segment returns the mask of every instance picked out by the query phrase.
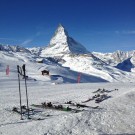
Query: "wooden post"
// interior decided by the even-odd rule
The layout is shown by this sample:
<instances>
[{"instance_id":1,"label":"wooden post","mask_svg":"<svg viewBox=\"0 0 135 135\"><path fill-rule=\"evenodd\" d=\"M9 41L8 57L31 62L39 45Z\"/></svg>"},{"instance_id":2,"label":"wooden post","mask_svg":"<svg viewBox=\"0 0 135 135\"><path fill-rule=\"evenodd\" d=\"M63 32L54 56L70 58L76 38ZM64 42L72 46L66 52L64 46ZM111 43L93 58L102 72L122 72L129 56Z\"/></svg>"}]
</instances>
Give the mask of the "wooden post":
<instances>
[{"instance_id":1,"label":"wooden post","mask_svg":"<svg viewBox=\"0 0 135 135\"><path fill-rule=\"evenodd\" d=\"M7 65L6 71L6 75L9 75L10 70L9 69L9 65Z\"/></svg>"},{"instance_id":2,"label":"wooden post","mask_svg":"<svg viewBox=\"0 0 135 135\"><path fill-rule=\"evenodd\" d=\"M80 83L81 77L81 73L79 73L77 78L77 82Z\"/></svg>"}]
</instances>

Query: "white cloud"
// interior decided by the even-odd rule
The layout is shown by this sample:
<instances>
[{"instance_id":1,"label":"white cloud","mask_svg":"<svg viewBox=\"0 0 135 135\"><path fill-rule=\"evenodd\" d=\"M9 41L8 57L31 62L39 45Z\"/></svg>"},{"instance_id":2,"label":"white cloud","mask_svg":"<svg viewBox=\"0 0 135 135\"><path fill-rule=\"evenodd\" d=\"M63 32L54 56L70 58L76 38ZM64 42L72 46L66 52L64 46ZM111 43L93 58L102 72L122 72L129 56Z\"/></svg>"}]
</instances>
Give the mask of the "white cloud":
<instances>
[{"instance_id":1,"label":"white cloud","mask_svg":"<svg viewBox=\"0 0 135 135\"><path fill-rule=\"evenodd\" d=\"M26 40L22 43L21 44L22 46L26 46L30 44L33 40L34 39L28 39Z\"/></svg>"}]
</instances>

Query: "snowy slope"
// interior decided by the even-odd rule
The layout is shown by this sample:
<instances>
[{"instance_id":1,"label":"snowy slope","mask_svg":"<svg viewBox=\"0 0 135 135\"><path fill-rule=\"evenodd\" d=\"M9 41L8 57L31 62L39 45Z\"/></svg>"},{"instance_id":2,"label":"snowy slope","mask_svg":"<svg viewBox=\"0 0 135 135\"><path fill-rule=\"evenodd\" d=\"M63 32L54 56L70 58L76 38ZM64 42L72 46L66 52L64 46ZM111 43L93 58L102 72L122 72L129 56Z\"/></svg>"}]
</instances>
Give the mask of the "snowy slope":
<instances>
[{"instance_id":1,"label":"snowy slope","mask_svg":"<svg viewBox=\"0 0 135 135\"><path fill-rule=\"evenodd\" d=\"M75 71L70 70L69 68L63 67L59 64L51 61L45 58L44 59L44 63L38 63L36 62L38 57L29 53L16 52L10 52L0 51L0 71L3 71L5 75L5 71L8 64L9 66L11 71L15 71L17 75L17 68L16 70L17 65L23 66L21 65L26 64L27 71L27 75L31 78L38 80L44 81L49 80L51 84L52 83L77 83L77 80L79 73ZM97 77L92 75L82 74L83 78L81 78L81 82L107 82L107 80L100 78L102 77ZM50 72L50 76L43 76L41 75L41 71L44 70L44 69L49 71Z\"/></svg>"},{"instance_id":2,"label":"snowy slope","mask_svg":"<svg viewBox=\"0 0 135 135\"><path fill-rule=\"evenodd\" d=\"M68 36L68 33L62 25L59 25L54 35L50 41L50 44L47 46L49 47L47 47L41 51L41 55L42 57L53 56L61 56L65 54L74 53L78 54L83 53L88 53L88 52L85 47L81 45L81 44L77 42L72 38Z\"/></svg>"},{"instance_id":3,"label":"snowy slope","mask_svg":"<svg viewBox=\"0 0 135 135\"><path fill-rule=\"evenodd\" d=\"M29 67L33 67L32 71L28 69L31 75L28 75L31 77L35 79L42 80L44 78L41 74L41 69L46 69L50 71L51 77L49 78L52 82L57 83L76 83L78 78L79 73L81 73L81 80L80 82L125 82L134 82L135 78L135 67L134 69L135 63L134 53L130 54L133 55L131 59L131 65L127 64L118 64L121 66L110 66L113 64L108 64L109 59L101 54L100 53L100 58L98 58L99 54L95 56L95 53L94 55L90 53L84 54L78 54L74 53L66 54L59 53L64 56L62 56L58 58L57 56L46 57L37 56L40 54L41 48L34 48L30 51L34 50L38 52L36 53L32 53L26 49L18 46L1 46L5 48L0 51L1 62L3 61L4 66L5 64L5 70L7 65L12 66L16 69L16 65L21 63L21 65L24 63L28 65L32 65ZM37 63L37 59L44 59L44 63L42 64ZM128 71L132 72L128 72L123 69L128 69L125 67L129 67ZM34 71L36 75L37 74L41 76L37 76L33 74ZM113 59L117 64L118 60ZM107 55L112 59L111 55ZM10 48L15 48L14 51ZM53 52L49 52L52 54L53 56ZM105 61L104 56L106 59ZM101 55L103 56L102 58Z\"/></svg>"},{"instance_id":4,"label":"snowy slope","mask_svg":"<svg viewBox=\"0 0 135 135\"><path fill-rule=\"evenodd\" d=\"M18 83L16 73L12 73L12 76L7 77L5 74L1 74L0 81L0 97L1 95L0 102L0 119L0 134L5 135L26 135L24 134L31 135L98 135L115 134L119 134L123 135L128 134L135 134L135 116L134 118L135 110L135 94L134 83L104 83L74 84L52 85L46 84L41 81L35 81L29 80L27 81L28 85L29 105L34 104L39 104L46 101L51 102L57 104L62 104L68 101L72 101L76 103L81 103L83 101L85 101L95 95L93 92L99 88L111 91L108 93L104 93L111 97L107 99L98 104L93 101L86 102L85 104L88 106L99 106L99 109L85 108L80 108L86 110L78 113L75 113L45 109L40 109L40 112L34 115L35 116L45 118L45 119L40 121L23 119L25 120L20 120L20 116L10 110L15 106L19 106ZM22 103L26 105L25 90L24 84L24 80L21 80ZM118 91L115 90L117 87Z\"/></svg>"},{"instance_id":5,"label":"snowy slope","mask_svg":"<svg viewBox=\"0 0 135 135\"><path fill-rule=\"evenodd\" d=\"M132 72L126 72L121 70L121 68L119 69L111 66L107 64L102 60L89 53L90 54L66 54L58 60L54 61L54 60L48 58L41 58L43 59L44 59L44 63L40 64L36 62L39 57L41 59L39 56L32 54L26 51L27 52L22 52L4 51L0 51L1 62L0 63L3 63L5 66L5 70L7 65L16 69L16 65L19 64L23 65L22 64L24 63L30 67L27 68L33 67L32 69L28 69L30 73L28 73L30 77L40 80L44 80L44 78L41 74L41 69L46 69L50 71L51 76L49 79L53 81L51 82L58 83L76 83L79 73L81 73L81 82L115 82L119 81L126 82L134 82L135 79L134 68L131 69ZM134 57L131 59L134 64ZM35 76L33 73L35 72ZM55 57L51 57L54 58L55 60ZM39 76L36 75L37 73Z\"/></svg>"},{"instance_id":6,"label":"snowy slope","mask_svg":"<svg viewBox=\"0 0 135 135\"><path fill-rule=\"evenodd\" d=\"M41 52L42 48L43 47L33 47L31 48L27 48L31 53L39 56Z\"/></svg>"},{"instance_id":7,"label":"snowy slope","mask_svg":"<svg viewBox=\"0 0 135 135\"><path fill-rule=\"evenodd\" d=\"M68 55L66 55L62 58L66 61L62 65L66 67L70 67L70 69L76 71L84 73L95 76L100 77L110 82L117 82L117 81L121 82L125 82L129 81L130 82L134 82L135 76L135 74L133 73L125 72L109 65L105 63L96 57L95 57L92 55L76 55L72 56Z\"/></svg>"}]
</instances>

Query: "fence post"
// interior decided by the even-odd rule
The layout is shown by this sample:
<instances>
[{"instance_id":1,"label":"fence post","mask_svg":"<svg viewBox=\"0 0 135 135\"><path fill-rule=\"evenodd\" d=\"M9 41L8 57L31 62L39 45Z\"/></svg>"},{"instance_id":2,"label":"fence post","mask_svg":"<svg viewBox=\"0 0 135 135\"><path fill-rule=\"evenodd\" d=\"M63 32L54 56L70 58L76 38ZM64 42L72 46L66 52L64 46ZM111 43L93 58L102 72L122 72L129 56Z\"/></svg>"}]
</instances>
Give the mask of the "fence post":
<instances>
[{"instance_id":1,"label":"fence post","mask_svg":"<svg viewBox=\"0 0 135 135\"><path fill-rule=\"evenodd\" d=\"M77 78L77 82L80 83L81 77L81 73L79 73Z\"/></svg>"}]
</instances>

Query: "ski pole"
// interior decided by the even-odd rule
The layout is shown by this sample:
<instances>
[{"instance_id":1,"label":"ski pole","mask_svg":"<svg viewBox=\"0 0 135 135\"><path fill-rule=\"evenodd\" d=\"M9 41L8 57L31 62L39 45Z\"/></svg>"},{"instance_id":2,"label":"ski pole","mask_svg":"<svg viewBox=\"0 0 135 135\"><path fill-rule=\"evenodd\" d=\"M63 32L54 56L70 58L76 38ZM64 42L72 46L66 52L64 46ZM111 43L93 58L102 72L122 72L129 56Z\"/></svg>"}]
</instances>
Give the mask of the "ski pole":
<instances>
[{"instance_id":1,"label":"ski pole","mask_svg":"<svg viewBox=\"0 0 135 135\"><path fill-rule=\"evenodd\" d=\"M18 77L19 90L19 94L20 102L20 106L21 116L21 120L23 120L22 115L22 107L21 96L20 83L20 76L19 65L17 65Z\"/></svg>"},{"instance_id":2,"label":"ski pole","mask_svg":"<svg viewBox=\"0 0 135 135\"><path fill-rule=\"evenodd\" d=\"M28 115L28 119L30 119L29 114L29 109L28 98L27 85L26 78L26 74L25 70L26 72L25 68L25 64L23 64L22 68L24 73L25 85L26 91L26 95L27 107Z\"/></svg>"}]
</instances>

